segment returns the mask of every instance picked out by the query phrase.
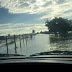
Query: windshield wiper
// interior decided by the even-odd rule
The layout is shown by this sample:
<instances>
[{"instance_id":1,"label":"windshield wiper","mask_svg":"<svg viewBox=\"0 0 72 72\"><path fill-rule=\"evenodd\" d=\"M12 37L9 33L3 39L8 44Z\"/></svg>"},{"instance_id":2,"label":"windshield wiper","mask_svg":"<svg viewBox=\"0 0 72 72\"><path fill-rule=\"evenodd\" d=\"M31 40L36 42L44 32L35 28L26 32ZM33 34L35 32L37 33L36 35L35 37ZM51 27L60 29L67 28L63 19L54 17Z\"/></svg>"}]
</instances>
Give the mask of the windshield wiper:
<instances>
[{"instance_id":1,"label":"windshield wiper","mask_svg":"<svg viewBox=\"0 0 72 72\"><path fill-rule=\"evenodd\" d=\"M0 57L4 57L13 56L23 56L25 55L15 54L0 54Z\"/></svg>"},{"instance_id":2,"label":"windshield wiper","mask_svg":"<svg viewBox=\"0 0 72 72\"><path fill-rule=\"evenodd\" d=\"M58 56L56 56L57 58L60 58L61 57L62 58L63 57L64 58L64 57L67 57L67 55L72 55L72 51L57 51L55 50L55 51L49 51L49 52L40 52L40 53L33 54L28 57L26 57L26 55L19 55L19 54L9 54L8 56L7 54L0 54L0 60L6 60L6 59L27 59L27 58L37 57L37 56L40 56L41 58L43 57L43 58L46 58L46 55L47 55L47 58L49 58L49 57L51 58L51 57L53 58L54 57L55 58L55 56L53 56L53 55L58 55ZM48 55L52 55L52 56L50 56L48 57ZM64 56L60 56L60 55L64 55ZM41 56L43 56L41 57ZM70 56L69 57L70 58ZM71 57L72 57L72 56Z\"/></svg>"},{"instance_id":3,"label":"windshield wiper","mask_svg":"<svg viewBox=\"0 0 72 72\"><path fill-rule=\"evenodd\" d=\"M42 55L72 55L72 51L56 51L55 49L55 51L43 52L38 53L30 55L30 57Z\"/></svg>"},{"instance_id":4,"label":"windshield wiper","mask_svg":"<svg viewBox=\"0 0 72 72\"><path fill-rule=\"evenodd\" d=\"M11 59L25 59L26 57L26 55L14 54L0 54L0 60L4 60Z\"/></svg>"}]
</instances>

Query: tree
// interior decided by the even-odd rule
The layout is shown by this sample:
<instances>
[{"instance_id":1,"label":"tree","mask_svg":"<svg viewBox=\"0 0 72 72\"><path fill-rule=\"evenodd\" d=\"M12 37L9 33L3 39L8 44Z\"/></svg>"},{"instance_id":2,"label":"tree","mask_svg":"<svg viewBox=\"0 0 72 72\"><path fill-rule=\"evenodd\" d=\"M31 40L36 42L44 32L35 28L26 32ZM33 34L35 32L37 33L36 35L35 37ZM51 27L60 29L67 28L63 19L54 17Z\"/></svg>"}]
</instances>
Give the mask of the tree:
<instances>
[{"instance_id":1,"label":"tree","mask_svg":"<svg viewBox=\"0 0 72 72\"><path fill-rule=\"evenodd\" d=\"M68 31L72 31L72 27L68 20L69 19L65 19L60 17L58 19L56 16L53 20L49 21L48 20L46 21L46 25L48 28L49 32L51 32L55 34L59 33L60 34L67 34Z\"/></svg>"}]
</instances>

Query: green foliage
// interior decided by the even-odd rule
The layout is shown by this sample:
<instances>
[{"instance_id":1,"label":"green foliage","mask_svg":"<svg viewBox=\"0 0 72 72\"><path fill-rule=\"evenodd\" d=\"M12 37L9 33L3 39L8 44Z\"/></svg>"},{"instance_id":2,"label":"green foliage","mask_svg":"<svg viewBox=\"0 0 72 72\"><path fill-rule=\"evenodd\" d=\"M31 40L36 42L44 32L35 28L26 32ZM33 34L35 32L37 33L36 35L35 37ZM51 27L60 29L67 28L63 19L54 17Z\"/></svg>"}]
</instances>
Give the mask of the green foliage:
<instances>
[{"instance_id":1,"label":"green foliage","mask_svg":"<svg viewBox=\"0 0 72 72\"><path fill-rule=\"evenodd\" d=\"M68 31L72 31L72 27L68 20L69 19L65 19L60 17L58 19L56 16L53 20L49 21L48 20L46 21L46 25L48 28L49 32L54 32L55 34L59 33L60 34L66 34Z\"/></svg>"}]
</instances>

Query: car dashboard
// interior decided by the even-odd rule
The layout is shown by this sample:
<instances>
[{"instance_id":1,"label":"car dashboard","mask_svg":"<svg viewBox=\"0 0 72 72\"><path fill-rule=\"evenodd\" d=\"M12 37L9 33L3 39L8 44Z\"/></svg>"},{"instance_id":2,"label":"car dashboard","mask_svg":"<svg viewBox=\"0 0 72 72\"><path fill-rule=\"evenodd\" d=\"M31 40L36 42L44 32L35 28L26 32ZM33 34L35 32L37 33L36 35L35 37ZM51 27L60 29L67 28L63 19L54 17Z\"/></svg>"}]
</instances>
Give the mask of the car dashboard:
<instances>
[{"instance_id":1,"label":"car dashboard","mask_svg":"<svg viewBox=\"0 0 72 72\"><path fill-rule=\"evenodd\" d=\"M37 65L38 64L43 65L41 64L51 65L56 64L54 65L58 64L57 65L61 64L65 64L70 65L72 64L72 55L49 55L45 56L47 55L41 55L43 56L39 56L27 57L22 57L24 56L20 57L4 57L0 58L0 65L4 65L8 64L13 65L17 64L21 65L19 64L24 65L35 65L33 64Z\"/></svg>"}]
</instances>

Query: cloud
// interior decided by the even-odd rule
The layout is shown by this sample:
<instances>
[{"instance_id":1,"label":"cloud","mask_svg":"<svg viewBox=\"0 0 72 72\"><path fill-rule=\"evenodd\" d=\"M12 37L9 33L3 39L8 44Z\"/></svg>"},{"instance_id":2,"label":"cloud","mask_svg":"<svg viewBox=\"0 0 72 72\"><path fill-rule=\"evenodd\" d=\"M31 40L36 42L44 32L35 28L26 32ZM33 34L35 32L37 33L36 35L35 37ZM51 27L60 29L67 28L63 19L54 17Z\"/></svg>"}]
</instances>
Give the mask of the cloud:
<instances>
[{"instance_id":1,"label":"cloud","mask_svg":"<svg viewBox=\"0 0 72 72\"><path fill-rule=\"evenodd\" d=\"M27 13L27 12L31 13L32 7L36 1L37 0L6 0L8 1L4 0L0 0L0 3L2 7L8 8L9 12L12 13Z\"/></svg>"},{"instance_id":2,"label":"cloud","mask_svg":"<svg viewBox=\"0 0 72 72\"><path fill-rule=\"evenodd\" d=\"M56 16L59 16L62 15L64 13L64 11L68 11L71 10L72 6L71 4L72 4L72 0L0 0L0 5L1 7L4 7L8 9L10 13L29 13L29 14L41 14L42 13L50 14L51 16L47 16L47 17L54 17L56 15ZM45 18L46 16L43 17L39 19ZM49 12L49 10L51 11ZM67 6L64 5L67 5ZM67 6L68 6L68 7ZM51 10L50 10L51 9Z\"/></svg>"},{"instance_id":3,"label":"cloud","mask_svg":"<svg viewBox=\"0 0 72 72\"><path fill-rule=\"evenodd\" d=\"M47 10L46 15L45 15L39 18L42 20L47 18L51 18L51 19L57 16L58 17L66 17L67 15L67 17L72 19L71 16L72 18L72 8L71 10L72 6L71 3L72 5L72 1L70 0L71 1L65 0L63 2L60 0L54 0L54 4L50 5L52 6L47 7ZM62 3L61 4L61 2L62 2ZM49 10L50 10L50 11L49 12Z\"/></svg>"},{"instance_id":4,"label":"cloud","mask_svg":"<svg viewBox=\"0 0 72 72\"><path fill-rule=\"evenodd\" d=\"M52 1L48 1L42 6L46 7L52 4Z\"/></svg>"},{"instance_id":5,"label":"cloud","mask_svg":"<svg viewBox=\"0 0 72 72\"><path fill-rule=\"evenodd\" d=\"M0 10L0 24L15 23L28 23L26 24L30 23L28 24L33 23L33 24L37 23L35 24L40 23L42 22L35 20L41 16L43 15L32 14L22 13L15 14L17 13L13 14L15 13L10 13L7 11L9 10L3 7L1 7Z\"/></svg>"},{"instance_id":6,"label":"cloud","mask_svg":"<svg viewBox=\"0 0 72 72\"><path fill-rule=\"evenodd\" d=\"M0 35L5 35L12 34L10 35L19 34L31 33L33 29L37 32L44 31L48 30L47 29L47 27L45 27L45 24L23 24L25 23L20 24L16 23L18 24L0 24Z\"/></svg>"},{"instance_id":7,"label":"cloud","mask_svg":"<svg viewBox=\"0 0 72 72\"><path fill-rule=\"evenodd\" d=\"M60 4L68 2L70 0L55 0L57 4Z\"/></svg>"}]
</instances>

